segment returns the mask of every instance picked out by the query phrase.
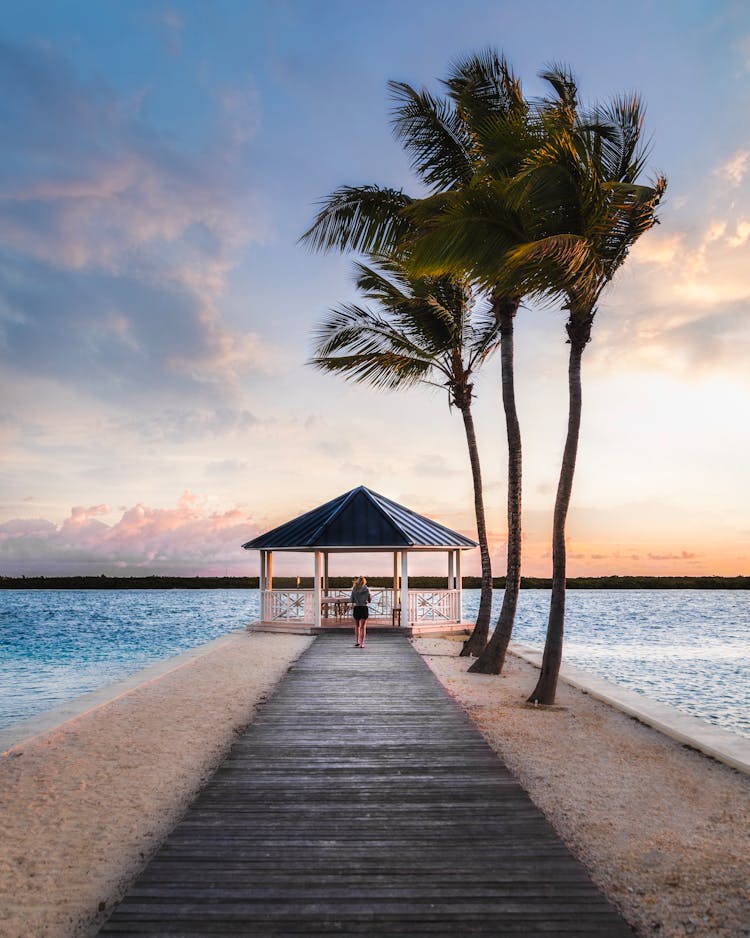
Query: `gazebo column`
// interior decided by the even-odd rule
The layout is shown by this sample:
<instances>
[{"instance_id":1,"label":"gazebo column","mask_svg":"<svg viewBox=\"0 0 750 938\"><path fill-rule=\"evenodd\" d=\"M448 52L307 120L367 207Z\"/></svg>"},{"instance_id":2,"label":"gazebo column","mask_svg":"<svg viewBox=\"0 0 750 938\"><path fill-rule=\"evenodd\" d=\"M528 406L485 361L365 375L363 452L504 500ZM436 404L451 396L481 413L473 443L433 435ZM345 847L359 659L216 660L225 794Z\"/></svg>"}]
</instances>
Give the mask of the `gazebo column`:
<instances>
[{"instance_id":1,"label":"gazebo column","mask_svg":"<svg viewBox=\"0 0 750 938\"><path fill-rule=\"evenodd\" d=\"M261 558L261 566L263 583L261 619L267 619L270 621L273 615L271 598L269 594L273 587L273 570L272 551L268 550L263 552Z\"/></svg>"},{"instance_id":2,"label":"gazebo column","mask_svg":"<svg viewBox=\"0 0 750 938\"><path fill-rule=\"evenodd\" d=\"M462 553L460 549L456 549L456 588L458 592L457 601L457 620L460 624L462 620Z\"/></svg>"},{"instance_id":3,"label":"gazebo column","mask_svg":"<svg viewBox=\"0 0 750 938\"><path fill-rule=\"evenodd\" d=\"M323 556L323 594L327 596L329 593L329 553L324 551Z\"/></svg>"},{"instance_id":4,"label":"gazebo column","mask_svg":"<svg viewBox=\"0 0 750 938\"><path fill-rule=\"evenodd\" d=\"M394 550L393 559L393 589L392 610L395 610L399 604L399 552Z\"/></svg>"},{"instance_id":5,"label":"gazebo column","mask_svg":"<svg viewBox=\"0 0 750 938\"><path fill-rule=\"evenodd\" d=\"M401 609L401 628L407 628L409 624L409 601L408 578L408 551L405 550L401 552L401 582L400 587Z\"/></svg>"},{"instance_id":6,"label":"gazebo column","mask_svg":"<svg viewBox=\"0 0 750 938\"><path fill-rule=\"evenodd\" d=\"M313 598L314 606L314 626L321 629L321 560L322 554L318 551L314 551L314 594Z\"/></svg>"},{"instance_id":7,"label":"gazebo column","mask_svg":"<svg viewBox=\"0 0 750 938\"><path fill-rule=\"evenodd\" d=\"M266 606L264 592L265 594L265 576L266 554L265 550L261 550L259 560L260 560L259 571L259 585L260 607L260 620L265 622L265 612Z\"/></svg>"},{"instance_id":8,"label":"gazebo column","mask_svg":"<svg viewBox=\"0 0 750 938\"><path fill-rule=\"evenodd\" d=\"M455 551L452 550L448 552L448 583L447 585L449 590L455 589Z\"/></svg>"}]
</instances>

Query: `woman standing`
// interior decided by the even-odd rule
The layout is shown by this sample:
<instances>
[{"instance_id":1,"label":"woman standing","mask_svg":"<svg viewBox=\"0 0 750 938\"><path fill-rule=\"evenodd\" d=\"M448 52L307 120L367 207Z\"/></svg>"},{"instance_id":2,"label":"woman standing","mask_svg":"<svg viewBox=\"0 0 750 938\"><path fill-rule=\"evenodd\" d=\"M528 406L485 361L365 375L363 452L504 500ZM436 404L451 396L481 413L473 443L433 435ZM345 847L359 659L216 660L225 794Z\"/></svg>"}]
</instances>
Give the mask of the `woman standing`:
<instances>
[{"instance_id":1,"label":"woman standing","mask_svg":"<svg viewBox=\"0 0 750 938\"><path fill-rule=\"evenodd\" d=\"M370 591L366 584L366 578L360 575L354 582L351 594L351 601L353 605L353 617L355 621L356 640L355 647L365 647L366 629L366 625L369 613L368 606L372 599Z\"/></svg>"}]
</instances>

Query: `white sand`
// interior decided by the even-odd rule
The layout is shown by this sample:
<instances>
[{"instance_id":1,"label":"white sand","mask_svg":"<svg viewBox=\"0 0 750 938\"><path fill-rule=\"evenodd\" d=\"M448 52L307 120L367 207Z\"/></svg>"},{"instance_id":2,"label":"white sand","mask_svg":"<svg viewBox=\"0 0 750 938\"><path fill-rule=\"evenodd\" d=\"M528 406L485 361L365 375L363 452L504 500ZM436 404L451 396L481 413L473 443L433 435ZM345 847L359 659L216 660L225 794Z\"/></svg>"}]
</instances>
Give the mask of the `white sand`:
<instances>
[{"instance_id":1,"label":"white sand","mask_svg":"<svg viewBox=\"0 0 750 938\"><path fill-rule=\"evenodd\" d=\"M251 721L256 705L266 697L312 639L302 636L239 633L225 645L105 705L80 716L32 742L14 747L0 761L0 934L6 938L53 938L94 933L131 881L182 815L204 782L223 759L237 735Z\"/></svg>"},{"instance_id":2,"label":"white sand","mask_svg":"<svg viewBox=\"0 0 750 938\"><path fill-rule=\"evenodd\" d=\"M642 936L703 936L707 938L737 938L750 934L750 778L676 742L568 686L560 684L555 708L532 709L523 702L534 687L538 670L510 655L502 677L466 674L472 661L458 657L459 642L435 639L419 639L414 642L441 681L475 721L493 748L500 754L576 856L586 865L595 881Z\"/></svg>"}]
</instances>

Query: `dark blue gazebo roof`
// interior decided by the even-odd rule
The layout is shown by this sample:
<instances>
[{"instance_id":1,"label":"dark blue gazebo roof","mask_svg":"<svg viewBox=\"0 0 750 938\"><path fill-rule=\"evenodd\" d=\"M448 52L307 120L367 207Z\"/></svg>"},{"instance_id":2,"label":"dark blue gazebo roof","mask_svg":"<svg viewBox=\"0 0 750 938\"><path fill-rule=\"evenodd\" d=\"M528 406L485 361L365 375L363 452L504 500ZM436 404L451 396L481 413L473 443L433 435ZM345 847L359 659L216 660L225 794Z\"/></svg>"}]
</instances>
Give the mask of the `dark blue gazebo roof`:
<instances>
[{"instance_id":1,"label":"dark blue gazebo roof","mask_svg":"<svg viewBox=\"0 0 750 938\"><path fill-rule=\"evenodd\" d=\"M363 486L360 486L242 545L246 549L271 550L363 550L371 551L391 549L466 549L476 547L476 542L434 521L412 511Z\"/></svg>"}]
</instances>

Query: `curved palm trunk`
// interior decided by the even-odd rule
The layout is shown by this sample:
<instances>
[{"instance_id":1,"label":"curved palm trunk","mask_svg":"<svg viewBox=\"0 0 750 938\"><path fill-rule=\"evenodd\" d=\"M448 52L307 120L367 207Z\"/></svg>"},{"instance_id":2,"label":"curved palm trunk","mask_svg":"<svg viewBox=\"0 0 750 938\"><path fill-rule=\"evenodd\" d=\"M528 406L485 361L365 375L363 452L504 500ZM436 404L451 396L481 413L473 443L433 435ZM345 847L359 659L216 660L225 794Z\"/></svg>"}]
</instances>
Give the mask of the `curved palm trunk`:
<instances>
[{"instance_id":1,"label":"curved palm trunk","mask_svg":"<svg viewBox=\"0 0 750 938\"><path fill-rule=\"evenodd\" d=\"M520 589L521 569L521 543L522 527L521 518L522 496L522 451L520 429L516 408L514 386L514 319L520 300L508 297L493 298L493 306L496 318L500 324L501 340L502 395L505 414L508 449L508 500L507 513L508 535L506 579L503 601L497 625L487 646L469 670L476 673L495 674L501 673L512 632Z\"/></svg>"},{"instance_id":2,"label":"curved palm trunk","mask_svg":"<svg viewBox=\"0 0 750 938\"><path fill-rule=\"evenodd\" d=\"M581 378L581 358L590 334L592 316L586 323L577 326L569 322L567 328L571 343L568 372L569 386L569 412L567 433L557 491L553 520L553 570L550 608L546 638L540 675L536 686L527 702L548 705L554 704L558 677L562 659L565 611L566 587L566 547L565 526L571 495L577 455L582 405Z\"/></svg>"},{"instance_id":3,"label":"curved palm trunk","mask_svg":"<svg viewBox=\"0 0 750 938\"><path fill-rule=\"evenodd\" d=\"M492 575L485 516L481 472L476 435L470 405L467 401L461 408L465 428L473 481L475 511L481 562L481 592L479 609L475 626L470 637L463 645L461 655L479 654L487 644L492 604Z\"/></svg>"}]
</instances>

